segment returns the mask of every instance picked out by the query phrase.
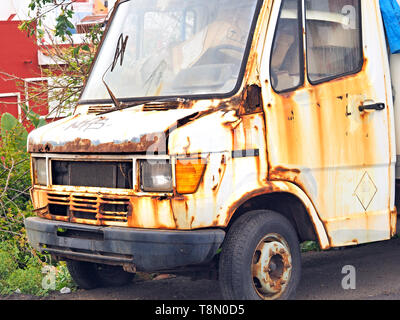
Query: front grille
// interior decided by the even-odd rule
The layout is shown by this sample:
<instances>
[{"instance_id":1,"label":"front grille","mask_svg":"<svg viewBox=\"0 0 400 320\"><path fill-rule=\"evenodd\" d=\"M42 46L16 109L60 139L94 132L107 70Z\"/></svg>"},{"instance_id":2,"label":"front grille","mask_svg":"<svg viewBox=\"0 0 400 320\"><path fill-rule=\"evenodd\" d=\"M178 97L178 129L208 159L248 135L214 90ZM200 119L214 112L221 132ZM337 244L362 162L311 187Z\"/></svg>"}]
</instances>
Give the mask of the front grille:
<instances>
[{"instance_id":1,"label":"front grille","mask_svg":"<svg viewBox=\"0 0 400 320\"><path fill-rule=\"evenodd\" d=\"M93 161L71 161L51 160L51 167L52 185L61 185L91 187L118 188L127 189L132 189L132 161L121 162Z\"/></svg>"},{"instance_id":2,"label":"front grille","mask_svg":"<svg viewBox=\"0 0 400 320\"><path fill-rule=\"evenodd\" d=\"M130 204L128 198L98 195L89 195L91 196L65 193L53 193L49 192L47 195L49 213L54 216L69 217L69 220L78 219L91 220L99 225L111 223L126 224L128 221L128 217L130 210Z\"/></svg>"}]
</instances>

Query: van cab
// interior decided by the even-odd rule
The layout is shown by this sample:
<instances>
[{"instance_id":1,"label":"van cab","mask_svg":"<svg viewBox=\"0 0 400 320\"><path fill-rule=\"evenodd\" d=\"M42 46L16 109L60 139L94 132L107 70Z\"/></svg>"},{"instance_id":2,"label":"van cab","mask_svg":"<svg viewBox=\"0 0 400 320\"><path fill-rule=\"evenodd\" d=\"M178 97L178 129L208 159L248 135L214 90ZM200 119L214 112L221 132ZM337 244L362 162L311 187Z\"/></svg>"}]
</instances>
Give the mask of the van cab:
<instances>
[{"instance_id":1,"label":"van cab","mask_svg":"<svg viewBox=\"0 0 400 320\"><path fill-rule=\"evenodd\" d=\"M224 299L286 299L294 297L301 273L300 243L307 240L317 241L322 250L390 239L396 232L397 213L395 205L396 170L396 133L391 74L385 32L378 0L120 0L116 5L77 106L73 115L33 131L27 139L32 161L32 199L37 216L25 220L29 242L36 248L67 262L72 277L83 288L126 283L136 271L198 274L202 271L214 272L218 277Z\"/></svg>"}]
</instances>

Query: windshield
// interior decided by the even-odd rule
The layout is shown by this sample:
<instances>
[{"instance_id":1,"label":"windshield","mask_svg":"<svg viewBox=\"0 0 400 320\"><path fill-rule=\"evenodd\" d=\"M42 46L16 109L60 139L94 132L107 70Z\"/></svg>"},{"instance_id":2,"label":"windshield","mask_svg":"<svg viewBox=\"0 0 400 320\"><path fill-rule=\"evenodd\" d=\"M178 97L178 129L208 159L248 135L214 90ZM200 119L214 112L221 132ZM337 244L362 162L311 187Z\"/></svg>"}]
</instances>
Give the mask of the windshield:
<instances>
[{"instance_id":1,"label":"windshield","mask_svg":"<svg viewBox=\"0 0 400 320\"><path fill-rule=\"evenodd\" d=\"M111 99L101 79L103 78L116 98L123 100L157 97L227 94L235 90L241 73L241 69L251 32L251 28L258 0L131 0L120 3L110 26L81 97L81 103Z\"/></svg>"}]
</instances>

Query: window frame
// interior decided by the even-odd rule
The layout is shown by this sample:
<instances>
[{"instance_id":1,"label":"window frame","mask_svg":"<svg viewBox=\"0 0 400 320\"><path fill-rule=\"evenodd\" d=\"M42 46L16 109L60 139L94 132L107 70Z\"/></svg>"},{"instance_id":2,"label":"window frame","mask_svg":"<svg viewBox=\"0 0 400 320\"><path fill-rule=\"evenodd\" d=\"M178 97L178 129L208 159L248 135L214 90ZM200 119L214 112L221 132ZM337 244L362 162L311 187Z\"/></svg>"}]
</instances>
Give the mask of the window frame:
<instances>
[{"instance_id":1,"label":"window frame","mask_svg":"<svg viewBox=\"0 0 400 320\"><path fill-rule=\"evenodd\" d=\"M297 86L289 88L282 90L276 90L273 85L271 81L271 87L275 93L280 94L291 92L296 90L299 88L304 86L305 78L304 71L305 73L305 55L304 57L305 52L303 30L303 0L297 0L298 4L298 24L299 46L299 57L300 79L299 83ZM270 81L272 79L272 65L273 51L277 35L278 28L281 16L283 9L284 2L288 0L282 0L280 6L277 22L275 26L274 35L272 42L271 49L269 65L269 73Z\"/></svg>"},{"instance_id":2,"label":"window frame","mask_svg":"<svg viewBox=\"0 0 400 320\"><path fill-rule=\"evenodd\" d=\"M244 83L247 66L249 62L251 51L255 38L255 31L260 18L265 0L255 0L256 3L255 8L250 25L248 36L237 80L235 87L230 92L224 93L207 93L203 94L181 95L159 96L137 97L123 98L119 98L119 101L124 103L135 102L148 102L177 97L182 97L186 99L193 100L227 99L235 96L241 89ZM101 40L96 52L95 56L90 66L88 74L85 79L77 103L78 106L82 105L101 104L109 104L114 102L110 99L89 99L83 100L82 98L88 83L88 81L94 69L96 63L99 58L99 54L104 46L105 39L108 33L110 27L116 15L117 10L120 5L131 0L122 0L116 3Z\"/></svg>"},{"instance_id":3,"label":"window frame","mask_svg":"<svg viewBox=\"0 0 400 320\"><path fill-rule=\"evenodd\" d=\"M360 47L359 46L360 54L360 64L357 69L348 72L335 75L329 77L323 78L317 81L313 81L310 79L308 57L308 45L307 36L308 32L307 27L307 10L305 5L307 0L302 0L304 4L304 10L303 14L305 18L304 20L305 24L304 28L305 32L304 36L305 52L306 56L305 57L307 79L309 83L315 86L324 83L329 82L333 80L352 75L358 74L363 68L365 61L364 53L363 46L364 48L363 35L362 2L361 0L354 0L358 2L358 10L356 10L359 15L359 22L358 20Z\"/></svg>"}]
</instances>

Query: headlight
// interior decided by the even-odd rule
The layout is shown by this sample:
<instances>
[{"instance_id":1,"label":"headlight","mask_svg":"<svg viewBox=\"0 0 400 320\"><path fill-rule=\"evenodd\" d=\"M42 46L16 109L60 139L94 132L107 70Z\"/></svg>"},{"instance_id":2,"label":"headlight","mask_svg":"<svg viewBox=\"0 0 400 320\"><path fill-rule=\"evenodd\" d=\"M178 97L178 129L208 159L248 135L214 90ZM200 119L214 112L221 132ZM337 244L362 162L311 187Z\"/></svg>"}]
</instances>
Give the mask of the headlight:
<instances>
[{"instance_id":1,"label":"headlight","mask_svg":"<svg viewBox=\"0 0 400 320\"><path fill-rule=\"evenodd\" d=\"M46 159L44 158L33 158L33 172L34 184L41 185L47 185L47 180L46 163Z\"/></svg>"},{"instance_id":2,"label":"headlight","mask_svg":"<svg viewBox=\"0 0 400 320\"><path fill-rule=\"evenodd\" d=\"M141 187L142 191L151 192L173 192L172 173L172 168L170 162L167 160L141 160L140 163L140 175Z\"/></svg>"}]
</instances>

